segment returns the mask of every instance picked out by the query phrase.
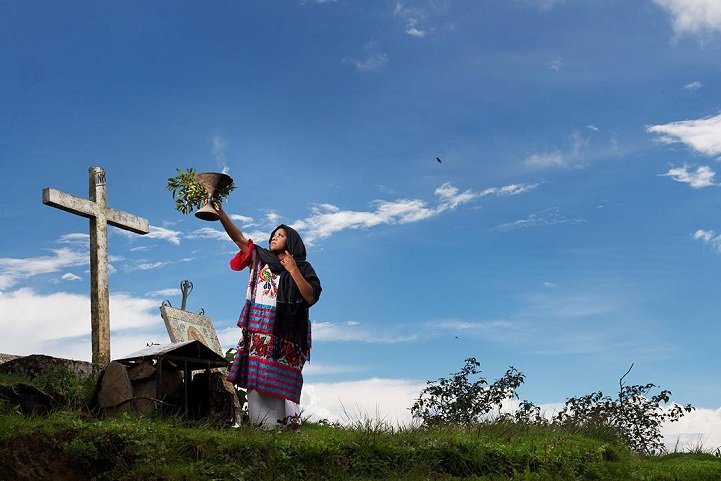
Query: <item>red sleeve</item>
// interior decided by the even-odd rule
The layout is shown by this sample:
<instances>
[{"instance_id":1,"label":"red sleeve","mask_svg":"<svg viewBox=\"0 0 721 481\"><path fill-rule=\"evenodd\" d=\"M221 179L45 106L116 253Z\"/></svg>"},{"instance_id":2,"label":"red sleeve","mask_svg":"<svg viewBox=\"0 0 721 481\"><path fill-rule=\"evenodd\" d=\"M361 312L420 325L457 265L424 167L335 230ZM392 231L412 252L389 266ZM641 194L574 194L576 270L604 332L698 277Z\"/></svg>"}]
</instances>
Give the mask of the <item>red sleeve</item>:
<instances>
[{"instance_id":1,"label":"red sleeve","mask_svg":"<svg viewBox=\"0 0 721 481\"><path fill-rule=\"evenodd\" d=\"M249 239L248 242L248 249L243 253L242 251L237 253L230 261L230 266L232 270L239 271L249 266L252 258L252 254L254 250L254 246L253 241Z\"/></svg>"}]
</instances>

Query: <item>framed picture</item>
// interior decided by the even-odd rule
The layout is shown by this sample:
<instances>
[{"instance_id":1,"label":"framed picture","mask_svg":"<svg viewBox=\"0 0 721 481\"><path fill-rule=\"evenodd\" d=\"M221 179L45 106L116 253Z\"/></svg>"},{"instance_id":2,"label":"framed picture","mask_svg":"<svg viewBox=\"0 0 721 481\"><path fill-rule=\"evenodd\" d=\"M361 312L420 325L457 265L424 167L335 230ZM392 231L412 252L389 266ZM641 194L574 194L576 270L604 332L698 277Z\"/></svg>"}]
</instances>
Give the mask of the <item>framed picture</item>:
<instances>
[{"instance_id":1,"label":"framed picture","mask_svg":"<svg viewBox=\"0 0 721 481\"><path fill-rule=\"evenodd\" d=\"M224 356L217 334L211 319L206 316L163 305L160 308L161 314L172 342L182 342L192 340L198 340L217 353L221 356Z\"/></svg>"}]
</instances>

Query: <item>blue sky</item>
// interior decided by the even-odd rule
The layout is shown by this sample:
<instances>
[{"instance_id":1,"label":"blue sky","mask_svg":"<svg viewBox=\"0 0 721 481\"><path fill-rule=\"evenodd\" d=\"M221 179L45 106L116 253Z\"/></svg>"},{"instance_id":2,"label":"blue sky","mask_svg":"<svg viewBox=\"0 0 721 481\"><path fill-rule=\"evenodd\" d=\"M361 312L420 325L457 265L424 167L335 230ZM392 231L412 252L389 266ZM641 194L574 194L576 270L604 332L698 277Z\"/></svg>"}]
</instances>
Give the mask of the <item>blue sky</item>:
<instances>
[{"instance_id":1,"label":"blue sky","mask_svg":"<svg viewBox=\"0 0 721 481\"><path fill-rule=\"evenodd\" d=\"M459 370L465 357L476 356L489 380L499 377L510 364L528 375L520 397L549 405L596 390L613 393L629 364L636 363L628 382L653 382L673 391L673 399L715 412L721 404L716 374L721 250L717 171L721 150L721 6L712 0L311 1L268 2L62 2L0 2L0 160L6 172L0 211L0 321L5 327L0 352L90 358L87 220L41 205L41 191L45 186L86 197L88 166L106 168L109 206L147 218L153 229L144 238L110 229L112 354L114 358L168 338L157 309L164 298L179 306L179 283L186 278L196 285L187 306L212 316L224 346L232 347L247 276L227 268L234 249L217 225L178 213L164 184L177 168L228 172L238 185L225 206L243 229L262 244L278 222L293 224L302 234L325 291L312 312L315 339L312 363L306 368L307 404L329 416L339 401L392 416L406 408L423 382Z\"/></svg>"}]
</instances>

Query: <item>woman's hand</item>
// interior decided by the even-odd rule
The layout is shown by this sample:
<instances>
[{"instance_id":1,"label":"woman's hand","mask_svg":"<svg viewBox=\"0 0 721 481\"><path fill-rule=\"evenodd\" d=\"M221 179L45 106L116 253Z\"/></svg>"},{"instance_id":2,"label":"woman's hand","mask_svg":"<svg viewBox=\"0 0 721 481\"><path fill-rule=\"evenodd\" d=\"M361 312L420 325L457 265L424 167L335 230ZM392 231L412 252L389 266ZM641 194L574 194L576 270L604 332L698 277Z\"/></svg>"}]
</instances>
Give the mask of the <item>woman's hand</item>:
<instances>
[{"instance_id":1,"label":"woman's hand","mask_svg":"<svg viewBox=\"0 0 721 481\"><path fill-rule=\"evenodd\" d=\"M287 271L292 274L294 270L297 270L297 265L292 255L286 250L283 256L279 257L280 262Z\"/></svg>"}]
</instances>

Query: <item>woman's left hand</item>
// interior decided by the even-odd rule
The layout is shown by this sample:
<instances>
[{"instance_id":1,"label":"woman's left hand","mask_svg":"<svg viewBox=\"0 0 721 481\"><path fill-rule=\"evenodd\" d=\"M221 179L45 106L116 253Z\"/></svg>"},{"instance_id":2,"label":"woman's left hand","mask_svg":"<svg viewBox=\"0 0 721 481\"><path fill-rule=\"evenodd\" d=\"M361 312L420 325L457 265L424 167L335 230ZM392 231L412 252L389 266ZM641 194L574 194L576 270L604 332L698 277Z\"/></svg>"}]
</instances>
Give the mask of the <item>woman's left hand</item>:
<instances>
[{"instance_id":1,"label":"woman's left hand","mask_svg":"<svg viewBox=\"0 0 721 481\"><path fill-rule=\"evenodd\" d=\"M292 255L286 250L280 260L281 263L286 270L291 273L296 269L297 269L297 265Z\"/></svg>"}]
</instances>

